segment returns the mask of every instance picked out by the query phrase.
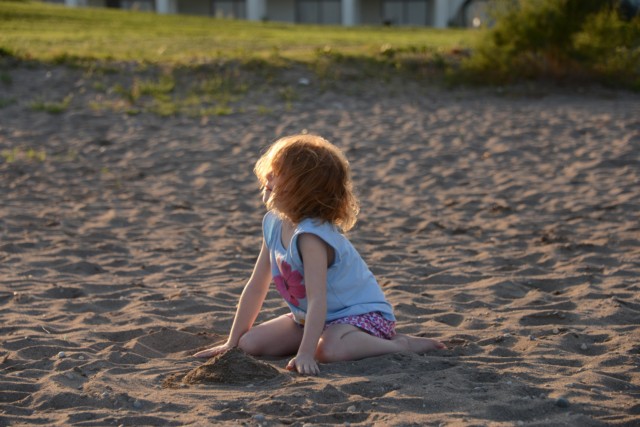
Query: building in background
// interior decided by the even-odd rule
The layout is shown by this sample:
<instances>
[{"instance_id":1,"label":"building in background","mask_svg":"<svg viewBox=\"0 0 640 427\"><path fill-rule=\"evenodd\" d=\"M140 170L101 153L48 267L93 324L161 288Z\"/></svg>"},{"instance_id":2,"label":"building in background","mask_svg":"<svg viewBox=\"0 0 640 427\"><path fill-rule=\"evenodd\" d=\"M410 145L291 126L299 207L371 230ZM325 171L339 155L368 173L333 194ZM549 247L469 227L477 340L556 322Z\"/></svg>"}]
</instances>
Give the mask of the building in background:
<instances>
[{"instance_id":1,"label":"building in background","mask_svg":"<svg viewBox=\"0 0 640 427\"><path fill-rule=\"evenodd\" d=\"M484 9L488 0L45 0L51 2L62 3L72 7L106 7L152 11L162 14L185 14L202 15L259 21L273 21L297 23L343 25L347 26L362 25L423 26L442 28L452 25L465 26L477 26L484 18Z\"/></svg>"}]
</instances>

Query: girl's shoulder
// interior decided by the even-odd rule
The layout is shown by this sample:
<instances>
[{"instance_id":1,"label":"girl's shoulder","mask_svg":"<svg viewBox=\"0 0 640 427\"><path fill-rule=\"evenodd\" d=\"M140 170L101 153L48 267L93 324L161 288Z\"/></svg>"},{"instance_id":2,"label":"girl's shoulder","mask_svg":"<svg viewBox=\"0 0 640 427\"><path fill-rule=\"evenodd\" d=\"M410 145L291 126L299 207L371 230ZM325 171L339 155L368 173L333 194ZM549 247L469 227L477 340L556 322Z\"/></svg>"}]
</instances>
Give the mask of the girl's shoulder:
<instances>
[{"instance_id":1,"label":"girl's shoulder","mask_svg":"<svg viewBox=\"0 0 640 427\"><path fill-rule=\"evenodd\" d=\"M263 218L263 225L273 223L277 220L279 219L276 213L271 210L270 210L268 211L267 211Z\"/></svg>"},{"instance_id":2,"label":"girl's shoulder","mask_svg":"<svg viewBox=\"0 0 640 427\"><path fill-rule=\"evenodd\" d=\"M313 218L306 218L298 224L294 233L294 237L300 236L301 234L308 233L313 234L319 237L335 249L339 249L343 245L346 238L340 231L338 227L329 222Z\"/></svg>"},{"instance_id":3,"label":"girl's shoulder","mask_svg":"<svg viewBox=\"0 0 640 427\"><path fill-rule=\"evenodd\" d=\"M316 232L326 234L341 234L338 228L332 223L315 218L306 218L298 224L296 228L296 232L304 233L305 232Z\"/></svg>"}]
</instances>

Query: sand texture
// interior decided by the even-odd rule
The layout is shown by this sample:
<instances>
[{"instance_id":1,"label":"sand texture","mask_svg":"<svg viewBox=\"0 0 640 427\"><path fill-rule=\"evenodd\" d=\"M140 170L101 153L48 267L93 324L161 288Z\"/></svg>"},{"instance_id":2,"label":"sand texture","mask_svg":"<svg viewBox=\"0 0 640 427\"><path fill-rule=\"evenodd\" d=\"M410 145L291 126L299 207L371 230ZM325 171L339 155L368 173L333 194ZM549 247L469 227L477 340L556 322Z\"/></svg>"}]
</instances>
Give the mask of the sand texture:
<instances>
[{"instance_id":1,"label":"sand texture","mask_svg":"<svg viewBox=\"0 0 640 427\"><path fill-rule=\"evenodd\" d=\"M547 92L534 98L515 91L444 89L411 86L354 91L347 87L321 90L315 82L301 87L293 75L293 97L276 96L278 92L250 93L234 102L235 113L221 117L161 116L147 112L132 114L91 107L105 94L80 69L10 67L11 84L0 84L0 118L0 347L0 426L27 425L102 426L301 425L632 426L640 424L640 95L600 90ZM233 318L236 302L258 254L264 210L252 168L262 149L277 137L304 131L323 135L343 148L350 160L362 206L360 220L349 236L380 282L398 317L398 331L441 339L449 349L430 354L396 354L359 361L321 365L320 377L302 377L284 370L288 359L256 359L240 354L205 364L189 355L225 338ZM67 109L56 114L34 108L34 99L61 99L73 92ZM287 312L273 288L258 321Z\"/></svg>"}]
</instances>

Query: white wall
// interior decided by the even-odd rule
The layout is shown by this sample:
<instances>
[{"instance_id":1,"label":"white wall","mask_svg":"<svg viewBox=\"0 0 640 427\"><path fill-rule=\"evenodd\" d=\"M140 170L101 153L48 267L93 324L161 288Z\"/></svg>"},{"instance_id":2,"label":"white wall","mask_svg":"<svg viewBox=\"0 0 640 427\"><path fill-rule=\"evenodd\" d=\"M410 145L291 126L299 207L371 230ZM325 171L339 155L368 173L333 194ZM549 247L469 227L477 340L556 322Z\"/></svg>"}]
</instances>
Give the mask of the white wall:
<instances>
[{"instance_id":1,"label":"white wall","mask_svg":"<svg viewBox=\"0 0 640 427\"><path fill-rule=\"evenodd\" d=\"M157 0L156 3L156 9L157 13L162 14L173 14L177 13L177 0Z\"/></svg>"},{"instance_id":2,"label":"white wall","mask_svg":"<svg viewBox=\"0 0 640 427\"><path fill-rule=\"evenodd\" d=\"M360 0L342 0L341 9L342 7L342 24L348 26L352 26L360 24Z\"/></svg>"}]
</instances>

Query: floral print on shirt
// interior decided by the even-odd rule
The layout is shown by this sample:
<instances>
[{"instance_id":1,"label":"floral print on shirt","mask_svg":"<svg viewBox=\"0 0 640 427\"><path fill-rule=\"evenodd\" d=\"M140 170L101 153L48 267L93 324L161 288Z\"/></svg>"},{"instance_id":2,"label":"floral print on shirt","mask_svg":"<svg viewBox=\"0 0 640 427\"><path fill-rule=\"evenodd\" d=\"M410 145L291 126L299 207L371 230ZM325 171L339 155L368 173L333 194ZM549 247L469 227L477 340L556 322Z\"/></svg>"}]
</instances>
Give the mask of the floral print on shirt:
<instances>
[{"instance_id":1,"label":"floral print on shirt","mask_svg":"<svg viewBox=\"0 0 640 427\"><path fill-rule=\"evenodd\" d=\"M298 307L300 303L299 300L306 297L306 290L303 284L303 277L301 273L292 269L291 265L282 259L277 257L277 262L281 275L276 275L273 279L277 290L286 301L295 306Z\"/></svg>"}]
</instances>

